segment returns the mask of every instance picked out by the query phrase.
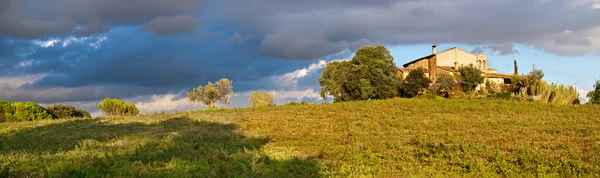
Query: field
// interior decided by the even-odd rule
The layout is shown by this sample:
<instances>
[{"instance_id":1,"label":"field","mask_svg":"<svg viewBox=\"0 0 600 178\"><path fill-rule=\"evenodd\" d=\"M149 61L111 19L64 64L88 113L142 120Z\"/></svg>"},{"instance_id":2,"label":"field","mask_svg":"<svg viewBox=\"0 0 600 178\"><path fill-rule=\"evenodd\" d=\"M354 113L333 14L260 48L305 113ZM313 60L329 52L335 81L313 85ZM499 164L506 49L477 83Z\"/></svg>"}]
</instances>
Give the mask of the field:
<instances>
[{"instance_id":1,"label":"field","mask_svg":"<svg viewBox=\"0 0 600 178\"><path fill-rule=\"evenodd\" d=\"M556 105L531 102L499 100L394 99L389 100L271 107L267 108L216 110L144 115L135 117L64 120L0 124L0 176L29 177L330 177L366 176L385 177L407 176L426 177L438 176L497 177L600 177L600 106L586 105Z\"/></svg>"}]
</instances>

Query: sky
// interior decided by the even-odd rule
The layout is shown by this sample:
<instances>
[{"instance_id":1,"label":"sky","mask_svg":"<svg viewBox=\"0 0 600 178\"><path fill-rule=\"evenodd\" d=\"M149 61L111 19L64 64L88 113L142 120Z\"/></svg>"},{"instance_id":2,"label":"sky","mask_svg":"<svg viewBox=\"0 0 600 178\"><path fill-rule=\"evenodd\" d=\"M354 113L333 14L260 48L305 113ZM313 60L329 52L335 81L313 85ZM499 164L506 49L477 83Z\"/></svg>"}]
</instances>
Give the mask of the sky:
<instances>
[{"instance_id":1,"label":"sky","mask_svg":"<svg viewBox=\"0 0 600 178\"><path fill-rule=\"evenodd\" d=\"M97 103L104 98L117 98L136 103L142 113L181 111L205 108L200 104L187 102L184 95L195 87L224 78L232 79L234 93L231 104L223 107L244 107L249 105L248 98L253 90L274 93L277 104L293 101L323 102L319 95L320 87L317 81L323 68L331 61L351 59L357 49L366 45L384 45L391 51L398 66L431 53L431 44L438 44L438 52L455 46L468 51L486 54L489 59L489 66L498 69L500 73L513 73L513 60L518 60L520 73L528 73L534 66L546 73L545 79L550 82L575 86L583 96L600 77L600 10L600 0L386 0L374 1L352 0L315 0L293 1L269 0L85 0L1 0L0 5L0 100L36 102L44 106L54 103L70 104L85 109L98 117Z\"/></svg>"}]
</instances>

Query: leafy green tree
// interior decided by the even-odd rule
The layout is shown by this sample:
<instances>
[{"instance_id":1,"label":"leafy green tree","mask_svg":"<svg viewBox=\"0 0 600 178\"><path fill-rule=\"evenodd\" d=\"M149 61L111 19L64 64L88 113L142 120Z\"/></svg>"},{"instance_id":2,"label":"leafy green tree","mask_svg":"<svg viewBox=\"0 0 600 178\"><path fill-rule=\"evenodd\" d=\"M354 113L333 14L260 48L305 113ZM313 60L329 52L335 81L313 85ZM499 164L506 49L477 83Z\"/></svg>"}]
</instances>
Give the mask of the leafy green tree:
<instances>
[{"instance_id":1,"label":"leafy green tree","mask_svg":"<svg viewBox=\"0 0 600 178\"><path fill-rule=\"evenodd\" d=\"M28 121L47 120L51 120L56 118L51 114L44 108L37 104L32 102L16 102L0 101L0 107L2 107L3 113L3 122L19 122Z\"/></svg>"},{"instance_id":2,"label":"leafy green tree","mask_svg":"<svg viewBox=\"0 0 600 178\"><path fill-rule=\"evenodd\" d=\"M474 65L471 65L467 67L463 67L459 68L460 76L461 76L460 85L462 87L463 91L474 91L476 87L484 82L484 78L481 71L473 66Z\"/></svg>"},{"instance_id":3,"label":"leafy green tree","mask_svg":"<svg viewBox=\"0 0 600 178\"><path fill-rule=\"evenodd\" d=\"M397 68L393 61L392 55L385 47L381 46L374 47L372 46L366 46L359 49L351 61L335 62L329 63L323 71L321 78L319 78L319 82L322 88L320 94L326 100L328 95L334 96L334 102L355 100L384 99L394 97L397 93L395 85Z\"/></svg>"},{"instance_id":4,"label":"leafy green tree","mask_svg":"<svg viewBox=\"0 0 600 178\"><path fill-rule=\"evenodd\" d=\"M251 97L249 98L249 102L251 103L253 107L270 106L274 106L274 98L272 94L267 92L253 92Z\"/></svg>"},{"instance_id":5,"label":"leafy green tree","mask_svg":"<svg viewBox=\"0 0 600 178\"><path fill-rule=\"evenodd\" d=\"M600 80L598 80L594 86L594 90L588 92L587 97L589 98L589 102L592 104L600 104Z\"/></svg>"},{"instance_id":6,"label":"leafy green tree","mask_svg":"<svg viewBox=\"0 0 600 178\"><path fill-rule=\"evenodd\" d=\"M105 116L134 116L138 114L139 114L139 110L135 105L134 103L129 103L129 104L121 100L114 98L105 98L105 99L101 101L98 105L99 109L102 111Z\"/></svg>"},{"instance_id":7,"label":"leafy green tree","mask_svg":"<svg viewBox=\"0 0 600 178\"><path fill-rule=\"evenodd\" d=\"M51 114L55 116L59 119L81 118L91 118L91 117L90 113L84 110L73 107L75 106L58 104L54 104L52 105L51 105L46 108Z\"/></svg>"},{"instance_id":8,"label":"leafy green tree","mask_svg":"<svg viewBox=\"0 0 600 178\"><path fill-rule=\"evenodd\" d=\"M425 71L421 68L413 70L412 70L407 76L403 83L401 85L400 89L399 89L402 96L407 97L414 97L418 95L420 91L427 88L430 85L431 81L425 74Z\"/></svg>"},{"instance_id":9,"label":"leafy green tree","mask_svg":"<svg viewBox=\"0 0 600 178\"><path fill-rule=\"evenodd\" d=\"M192 102L200 102L208 106L209 109L214 109L217 101L224 104L230 104L229 96L233 94L232 86L232 82L228 79L222 78L214 84L210 82L205 86L199 86L191 91L187 93L188 100Z\"/></svg>"}]
</instances>

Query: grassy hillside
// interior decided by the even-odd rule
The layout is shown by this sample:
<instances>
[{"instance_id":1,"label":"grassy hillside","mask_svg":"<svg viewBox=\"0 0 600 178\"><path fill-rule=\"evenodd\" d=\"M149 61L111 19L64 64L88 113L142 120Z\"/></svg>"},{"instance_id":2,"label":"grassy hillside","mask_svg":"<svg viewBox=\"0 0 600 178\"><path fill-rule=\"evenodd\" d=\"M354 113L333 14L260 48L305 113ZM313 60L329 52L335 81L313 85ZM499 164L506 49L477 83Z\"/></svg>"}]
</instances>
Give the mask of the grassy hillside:
<instances>
[{"instance_id":1,"label":"grassy hillside","mask_svg":"<svg viewBox=\"0 0 600 178\"><path fill-rule=\"evenodd\" d=\"M514 177L529 176L561 177L580 176L600 176L600 107L589 105L567 106L515 101L473 100L437 100L395 99L382 101L371 101L316 105L281 106L270 108L186 112L121 118L102 118L79 120L47 121L0 124L0 175L22 176L81 177L113 177L117 176L170 177L202 176L215 177L291 177L358 176L502 176Z\"/></svg>"}]
</instances>

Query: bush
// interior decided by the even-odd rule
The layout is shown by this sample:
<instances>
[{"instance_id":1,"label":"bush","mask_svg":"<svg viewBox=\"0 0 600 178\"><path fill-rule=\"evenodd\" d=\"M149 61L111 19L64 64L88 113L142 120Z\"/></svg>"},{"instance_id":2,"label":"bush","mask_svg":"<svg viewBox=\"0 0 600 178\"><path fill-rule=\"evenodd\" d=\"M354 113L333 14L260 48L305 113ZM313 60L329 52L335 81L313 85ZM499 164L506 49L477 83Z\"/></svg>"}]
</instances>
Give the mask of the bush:
<instances>
[{"instance_id":1,"label":"bush","mask_svg":"<svg viewBox=\"0 0 600 178\"><path fill-rule=\"evenodd\" d=\"M270 106L274 106L274 98L272 94L271 93L263 92L253 92L251 98L250 96L249 101L253 107Z\"/></svg>"},{"instance_id":2,"label":"bush","mask_svg":"<svg viewBox=\"0 0 600 178\"><path fill-rule=\"evenodd\" d=\"M54 104L52 105L51 105L46 108L49 112L50 113L59 119L81 118L91 118L91 117L90 113L84 110L73 107L75 106L58 104Z\"/></svg>"},{"instance_id":3,"label":"bush","mask_svg":"<svg viewBox=\"0 0 600 178\"><path fill-rule=\"evenodd\" d=\"M461 67L459 70L461 78L460 79L460 85L465 92L472 91L474 91L478 85L483 83L484 82L484 78L481 71L473 66L474 65L471 65L467 67Z\"/></svg>"},{"instance_id":4,"label":"bush","mask_svg":"<svg viewBox=\"0 0 600 178\"><path fill-rule=\"evenodd\" d=\"M56 118L45 109L39 105L35 103L31 102L16 102L0 101L0 107L2 107L2 118L0 122L21 122L26 121L47 120L51 120Z\"/></svg>"},{"instance_id":5,"label":"bush","mask_svg":"<svg viewBox=\"0 0 600 178\"><path fill-rule=\"evenodd\" d=\"M547 84L544 80L535 81L531 85L528 90L528 94L531 96L534 101L547 103L564 104L571 104L576 103L578 96L576 89L574 87L554 84Z\"/></svg>"},{"instance_id":6,"label":"bush","mask_svg":"<svg viewBox=\"0 0 600 178\"><path fill-rule=\"evenodd\" d=\"M99 108L105 116L134 116L138 114L139 112L134 103L130 103L128 104L123 101L120 100L115 98L114 99L108 98L103 99L98 105Z\"/></svg>"},{"instance_id":7,"label":"bush","mask_svg":"<svg viewBox=\"0 0 600 178\"><path fill-rule=\"evenodd\" d=\"M399 89L399 93L404 97L409 97L409 98L417 96L422 90L427 88L431 82L432 81L428 78L427 78L423 69L419 68L414 70L409 73L404 81L400 86Z\"/></svg>"},{"instance_id":8,"label":"bush","mask_svg":"<svg viewBox=\"0 0 600 178\"><path fill-rule=\"evenodd\" d=\"M453 76L452 76L448 74L441 74L437 76L436 82L432 87L432 92L438 95L445 96L443 97L449 98L451 94L455 91L459 89L458 83Z\"/></svg>"},{"instance_id":9,"label":"bush","mask_svg":"<svg viewBox=\"0 0 600 178\"><path fill-rule=\"evenodd\" d=\"M298 105L300 104L294 101L291 101L283 105L290 105L293 106Z\"/></svg>"},{"instance_id":10,"label":"bush","mask_svg":"<svg viewBox=\"0 0 600 178\"><path fill-rule=\"evenodd\" d=\"M594 104L600 104L600 80L598 80L594 86L594 90L588 92L587 96L589 99L589 103Z\"/></svg>"}]
</instances>

